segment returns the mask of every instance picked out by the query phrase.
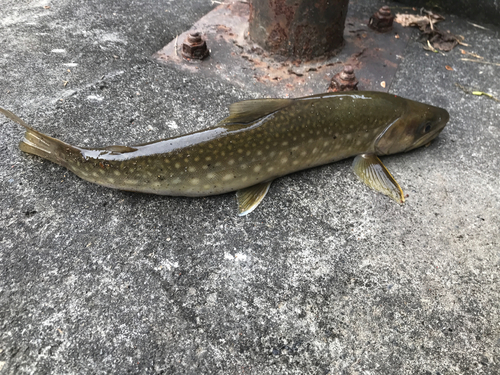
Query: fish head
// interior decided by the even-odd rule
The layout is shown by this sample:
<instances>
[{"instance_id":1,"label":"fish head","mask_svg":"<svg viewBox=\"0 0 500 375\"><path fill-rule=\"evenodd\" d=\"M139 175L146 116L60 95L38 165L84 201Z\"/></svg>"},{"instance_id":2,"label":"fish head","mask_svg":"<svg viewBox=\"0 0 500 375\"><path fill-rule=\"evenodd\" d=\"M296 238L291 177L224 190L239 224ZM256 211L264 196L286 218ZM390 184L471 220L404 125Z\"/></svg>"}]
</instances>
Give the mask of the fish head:
<instances>
[{"instance_id":1,"label":"fish head","mask_svg":"<svg viewBox=\"0 0 500 375\"><path fill-rule=\"evenodd\" d=\"M421 103L408 100L405 104L405 109L402 115L395 121L386 127L377 139L375 145L376 152L380 155L386 155L400 152L404 152L426 145L436 138L446 125L449 119L449 114L445 109Z\"/></svg>"}]
</instances>

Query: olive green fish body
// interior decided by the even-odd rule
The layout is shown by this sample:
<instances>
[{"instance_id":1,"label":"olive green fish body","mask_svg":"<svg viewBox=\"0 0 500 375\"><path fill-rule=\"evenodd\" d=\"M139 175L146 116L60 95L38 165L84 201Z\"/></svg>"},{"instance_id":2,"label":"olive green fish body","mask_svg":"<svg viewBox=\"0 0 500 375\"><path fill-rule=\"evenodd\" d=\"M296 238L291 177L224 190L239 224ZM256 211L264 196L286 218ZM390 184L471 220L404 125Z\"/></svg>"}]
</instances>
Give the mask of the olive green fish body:
<instances>
[{"instance_id":1,"label":"olive green fish body","mask_svg":"<svg viewBox=\"0 0 500 375\"><path fill-rule=\"evenodd\" d=\"M23 151L34 153L64 166L85 180L112 188L149 193L180 196L204 196L224 193L261 185L259 203L267 191L266 183L286 174L362 154L384 154L404 151L419 146L413 133L427 121L429 116L438 113L439 117L434 123L446 123L444 110L389 94L374 92L324 94L296 99L267 99L246 101L233 104L230 108L230 116L220 122L216 127L177 137L135 146L112 146L96 149L74 147L38 132L24 124L28 130L20 146Z\"/></svg>"}]
</instances>

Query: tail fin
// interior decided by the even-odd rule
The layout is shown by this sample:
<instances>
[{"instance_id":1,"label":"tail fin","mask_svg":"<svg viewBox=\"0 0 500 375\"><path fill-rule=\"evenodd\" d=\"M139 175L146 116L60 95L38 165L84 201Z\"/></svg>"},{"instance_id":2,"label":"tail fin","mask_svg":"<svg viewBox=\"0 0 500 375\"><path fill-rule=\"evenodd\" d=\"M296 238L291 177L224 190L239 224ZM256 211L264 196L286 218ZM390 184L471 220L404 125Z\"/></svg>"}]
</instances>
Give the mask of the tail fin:
<instances>
[{"instance_id":1,"label":"tail fin","mask_svg":"<svg viewBox=\"0 0 500 375\"><path fill-rule=\"evenodd\" d=\"M0 112L13 121L23 126L26 130L23 141L20 142L19 147L22 151L39 156L48 160L64 166L66 166L65 155L68 149L72 149L75 148L57 139L48 136L35 130L21 119L11 112L0 107Z\"/></svg>"}]
</instances>

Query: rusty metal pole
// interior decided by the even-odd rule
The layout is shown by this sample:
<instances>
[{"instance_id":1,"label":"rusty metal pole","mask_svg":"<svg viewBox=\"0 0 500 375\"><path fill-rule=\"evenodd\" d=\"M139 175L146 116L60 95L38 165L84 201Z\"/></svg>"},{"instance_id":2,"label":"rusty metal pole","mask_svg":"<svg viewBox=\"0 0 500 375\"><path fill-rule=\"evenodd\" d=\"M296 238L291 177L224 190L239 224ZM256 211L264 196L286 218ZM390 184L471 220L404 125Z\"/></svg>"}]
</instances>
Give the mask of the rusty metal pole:
<instances>
[{"instance_id":1,"label":"rusty metal pole","mask_svg":"<svg viewBox=\"0 0 500 375\"><path fill-rule=\"evenodd\" d=\"M348 0L250 0L250 8L249 31L251 39L268 51L288 57L294 57L307 60L326 55L334 55L343 45L343 34L348 5Z\"/></svg>"}]
</instances>

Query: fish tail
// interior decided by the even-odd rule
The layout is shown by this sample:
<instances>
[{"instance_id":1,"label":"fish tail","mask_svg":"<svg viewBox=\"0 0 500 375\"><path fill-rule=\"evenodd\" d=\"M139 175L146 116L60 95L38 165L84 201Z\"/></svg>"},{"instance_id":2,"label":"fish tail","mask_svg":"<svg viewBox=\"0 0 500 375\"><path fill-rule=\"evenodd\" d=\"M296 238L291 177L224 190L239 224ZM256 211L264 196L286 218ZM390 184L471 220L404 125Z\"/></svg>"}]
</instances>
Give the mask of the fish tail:
<instances>
[{"instance_id":1,"label":"fish tail","mask_svg":"<svg viewBox=\"0 0 500 375\"><path fill-rule=\"evenodd\" d=\"M23 140L20 142L19 147L21 151L36 155L55 163L59 164L63 166L67 166L65 155L71 150L77 151L76 148L57 139L48 136L34 129L13 113L2 108L0 108L0 112L13 121L23 126L26 130Z\"/></svg>"}]
</instances>

